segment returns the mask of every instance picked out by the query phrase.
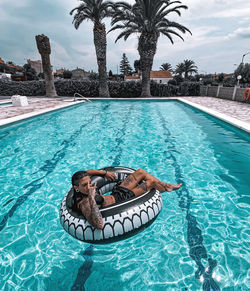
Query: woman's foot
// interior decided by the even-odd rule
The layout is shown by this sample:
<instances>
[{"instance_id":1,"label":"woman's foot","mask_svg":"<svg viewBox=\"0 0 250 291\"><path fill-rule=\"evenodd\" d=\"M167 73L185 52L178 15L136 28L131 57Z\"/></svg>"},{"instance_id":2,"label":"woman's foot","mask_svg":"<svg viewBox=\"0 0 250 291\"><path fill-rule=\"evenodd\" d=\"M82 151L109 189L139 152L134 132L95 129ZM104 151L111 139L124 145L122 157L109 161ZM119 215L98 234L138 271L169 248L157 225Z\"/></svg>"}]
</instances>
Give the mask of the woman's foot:
<instances>
[{"instance_id":1,"label":"woman's foot","mask_svg":"<svg viewBox=\"0 0 250 291\"><path fill-rule=\"evenodd\" d=\"M165 190L168 192L174 191L179 189L182 185L182 183L178 184L174 185L176 184L167 184L166 182Z\"/></svg>"}]
</instances>

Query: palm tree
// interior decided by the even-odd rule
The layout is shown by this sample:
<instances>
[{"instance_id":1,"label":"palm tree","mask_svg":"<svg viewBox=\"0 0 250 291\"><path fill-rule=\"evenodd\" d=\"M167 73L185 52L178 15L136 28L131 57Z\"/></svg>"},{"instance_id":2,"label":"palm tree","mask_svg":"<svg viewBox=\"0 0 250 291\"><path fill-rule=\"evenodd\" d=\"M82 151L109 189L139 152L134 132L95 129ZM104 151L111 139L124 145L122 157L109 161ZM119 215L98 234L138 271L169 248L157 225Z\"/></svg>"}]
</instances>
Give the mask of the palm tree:
<instances>
[{"instance_id":1,"label":"palm tree","mask_svg":"<svg viewBox=\"0 0 250 291\"><path fill-rule=\"evenodd\" d=\"M93 29L94 39L94 43L96 52L98 68L99 76L99 95L103 97L109 97L109 92L107 80L106 63L106 49L107 45L105 24L101 22L104 18L112 16L112 10L113 4L111 1L99 0L80 0L82 3L77 7L70 12L71 16L76 10L73 21L76 30L84 20L91 20L94 25Z\"/></svg>"},{"instance_id":2,"label":"palm tree","mask_svg":"<svg viewBox=\"0 0 250 291\"><path fill-rule=\"evenodd\" d=\"M198 72L197 67L195 64L195 62L191 60L186 59L186 60L183 61L184 69L184 79L187 79L189 75L189 74L196 73Z\"/></svg>"},{"instance_id":3,"label":"palm tree","mask_svg":"<svg viewBox=\"0 0 250 291\"><path fill-rule=\"evenodd\" d=\"M157 48L157 44L160 34L162 34L168 38L172 44L174 43L172 35L174 35L183 39L177 31L184 33L187 31L191 33L186 27L176 22L171 21L166 17L170 14L176 12L180 17L180 9L187 9L187 6L181 5L181 1L161 0L135 0L135 4L131 5L125 2L118 2L114 4L116 8L112 20L113 27L110 31L118 29L124 30L119 35L116 40L117 41L123 37L125 41L132 33L139 33L138 51L140 56L142 75L142 88L141 97L150 97L150 70L151 72L154 57Z\"/></svg>"},{"instance_id":4,"label":"palm tree","mask_svg":"<svg viewBox=\"0 0 250 291\"><path fill-rule=\"evenodd\" d=\"M186 60L183 61L183 63L179 63L176 67L175 72L180 75L182 75L184 72L184 79L188 79L189 74L196 73L198 72L197 67L194 61L186 59Z\"/></svg>"},{"instance_id":5,"label":"palm tree","mask_svg":"<svg viewBox=\"0 0 250 291\"><path fill-rule=\"evenodd\" d=\"M160 68L160 70L167 70L165 71L173 72L173 71L172 67L170 63L163 63Z\"/></svg>"},{"instance_id":6,"label":"palm tree","mask_svg":"<svg viewBox=\"0 0 250 291\"><path fill-rule=\"evenodd\" d=\"M184 64L182 63L180 63L176 65L175 73L180 76L182 77L182 75L184 72Z\"/></svg>"}]
</instances>

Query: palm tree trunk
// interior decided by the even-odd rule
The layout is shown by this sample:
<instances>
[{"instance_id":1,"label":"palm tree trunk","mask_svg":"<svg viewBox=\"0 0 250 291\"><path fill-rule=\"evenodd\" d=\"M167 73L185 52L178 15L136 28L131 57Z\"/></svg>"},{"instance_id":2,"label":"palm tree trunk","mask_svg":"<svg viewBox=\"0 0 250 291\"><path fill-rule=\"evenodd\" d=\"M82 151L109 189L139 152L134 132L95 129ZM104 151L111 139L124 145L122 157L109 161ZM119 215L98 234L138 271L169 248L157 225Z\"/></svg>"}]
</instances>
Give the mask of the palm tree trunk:
<instances>
[{"instance_id":1,"label":"palm tree trunk","mask_svg":"<svg viewBox=\"0 0 250 291\"><path fill-rule=\"evenodd\" d=\"M109 92L109 90L107 80L106 58L106 49L107 45L106 36L106 32L105 25L101 23L96 23L93 30L94 36L94 41L97 59L99 78L99 96L102 97L110 97Z\"/></svg>"},{"instance_id":2,"label":"palm tree trunk","mask_svg":"<svg viewBox=\"0 0 250 291\"><path fill-rule=\"evenodd\" d=\"M54 84L54 78L51 66L50 58L51 50L49 39L47 36L43 35L37 35L36 38L37 47L39 52L41 56L43 69L45 80L46 92L46 96L49 97L56 97L57 95L56 90Z\"/></svg>"},{"instance_id":3,"label":"palm tree trunk","mask_svg":"<svg viewBox=\"0 0 250 291\"><path fill-rule=\"evenodd\" d=\"M142 88L141 97L151 97L150 86L150 72L152 68L154 56L156 52L156 51L158 36L155 34L142 33L140 36L139 41L138 49L140 57L142 76Z\"/></svg>"}]
</instances>

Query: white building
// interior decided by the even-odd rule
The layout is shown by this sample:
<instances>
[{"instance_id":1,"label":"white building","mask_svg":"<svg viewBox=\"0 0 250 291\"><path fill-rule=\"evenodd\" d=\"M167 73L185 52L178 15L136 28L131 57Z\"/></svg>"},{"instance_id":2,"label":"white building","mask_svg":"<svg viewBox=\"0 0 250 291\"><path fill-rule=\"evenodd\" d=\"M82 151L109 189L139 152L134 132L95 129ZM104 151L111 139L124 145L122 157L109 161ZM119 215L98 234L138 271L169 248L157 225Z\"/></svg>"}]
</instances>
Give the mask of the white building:
<instances>
[{"instance_id":1,"label":"white building","mask_svg":"<svg viewBox=\"0 0 250 291\"><path fill-rule=\"evenodd\" d=\"M160 83L167 84L169 80L171 80L173 78L172 74L168 71L161 70L159 71L151 71L150 74L150 80L157 81L155 82ZM142 76L137 75L135 76L125 76L125 81L138 81L142 79Z\"/></svg>"},{"instance_id":2,"label":"white building","mask_svg":"<svg viewBox=\"0 0 250 291\"><path fill-rule=\"evenodd\" d=\"M125 76L124 80L127 81L140 81L140 76Z\"/></svg>"},{"instance_id":3,"label":"white building","mask_svg":"<svg viewBox=\"0 0 250 291\"><path fill-rule=\"evenodd\" d=\"M43 72L42 61L40 60L34 60L34 61L30 59L28 59L27 61L28 65L29 63L34 70L35 68L36 73L38 74Z\"/></svg>"},{"instance_id":4,"label":"white building","mask_svg":"<svg viewBox=\"0 0 250 291\"><path fill-rule=\"evenodd\" d=\"M11 74L4 73L0 72L0 79L7 80L11 80Z\"/></svg>"},{"instance_id":5,"label":"white building","mask_svg":"<svg viewBox=\"0 0 250 291\"><path fill-rule=\"evenodd\" d=\"M160 83L167 84L169 80L170 80L174 77L172 75L169 71L163 70L159 70L161 71L151 71L150 74L150 79L157 82L158 83Z\"/></svg>"}]
</instances>

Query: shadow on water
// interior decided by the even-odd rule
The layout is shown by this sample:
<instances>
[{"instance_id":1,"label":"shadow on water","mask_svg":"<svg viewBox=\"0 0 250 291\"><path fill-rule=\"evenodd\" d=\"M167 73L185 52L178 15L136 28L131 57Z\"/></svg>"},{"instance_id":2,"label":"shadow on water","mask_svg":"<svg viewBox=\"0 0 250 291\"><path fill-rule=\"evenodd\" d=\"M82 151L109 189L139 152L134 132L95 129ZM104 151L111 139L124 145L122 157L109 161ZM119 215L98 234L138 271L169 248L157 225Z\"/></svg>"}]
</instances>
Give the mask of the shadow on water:
<instances>
[{"instance_id":1,"label":"shadow on water","mask_svg":"<svg viewBox=\"0 0 250 291\"><path fill-rule=\"evenodd\" d=\"M161 121L162 129L163 127L165 138L166 136L165 142L168 150L164 152L166 159L172 160L172 165L175 170L175 176L177 183L182 183L182 187L176 192L178 196L179 200L179 207L184 211L186 211L187 229L187 239L189 247L189 254L193 261L194 260L198 268L195 274L196 279L200 279L203 283L202 287L204 291L220 290L220 288L217 284L212 277L213 269L217 266L217 261L208 256L205 246L203 244L203 239L202 232L198 224L195 216L191 215L190 210L190 206L193 199L190 194L186 184L183 180L183 174L180 165L179 165L175 156L173 153L179 153L176 149L174 141L168 128L167 127L167 122L164 118L158 109L158 115ZM208 267L205 268L202 262L202 259L206 259L208 262Z\"/></svg>"},{"instance_id":2,"label":"shadow on water","mask_svg":"<svg viewBox=\"0 0 250 291\"><path fill-rule=\"evenodd\" d=\"M93 245L89 245L91 246L87 247L83 254L85 261L81 267L79 268L77 277L71 289L71 291L84 291L85 289L85 283L90 275L91 275L91 269L93 262L92 258L93 254ZM120 164L120 160L122 155L122 151L121 144L123 143L128 121L129 121L131 113L131 110L134 108L131 106L128 111L128 112L125 116L124 120L123 120L121 128L117 131L115 140L116 144L114 148L109 151L117 154L114 158L111 157L109 158L114 160L114 161L111 166L119 166Z\"/></svg>"},{"instance_id":3,"label":"shadow on water","mask_svg":"<svg viewBox=\"0 0 250 291\"><path fill-rule=\"evenodd\" d=\"M111 161L113 159L112 167L113 166L119 166L122 154L122 149L121 145L124 141L124 137L126 133L126 130L128 122L130 119L131 112L133 108L133 106L130 106L130 107L122 123L123 123L121 128L120 128L116 134L118 136L115 138L116 144L116 146L110 151L115 153L117 153L116 154L115 158L110 157Z\"/></svg>"},{"instance_id":4,"label":"shadow on water","mask_svg":"<svg viewBox=\"0 0 250 291\"><path fill-rule=\"evenodd\" d=\"M85 291L85 286L84 288L85 283L91 274L91 270L93 263L93 258L92 260L93 254L93 245L89 245L82 254L85 260L82 266L79 268L77 276L75 281L71 288L71 291Z\"/></svg>"}]
</instances>

